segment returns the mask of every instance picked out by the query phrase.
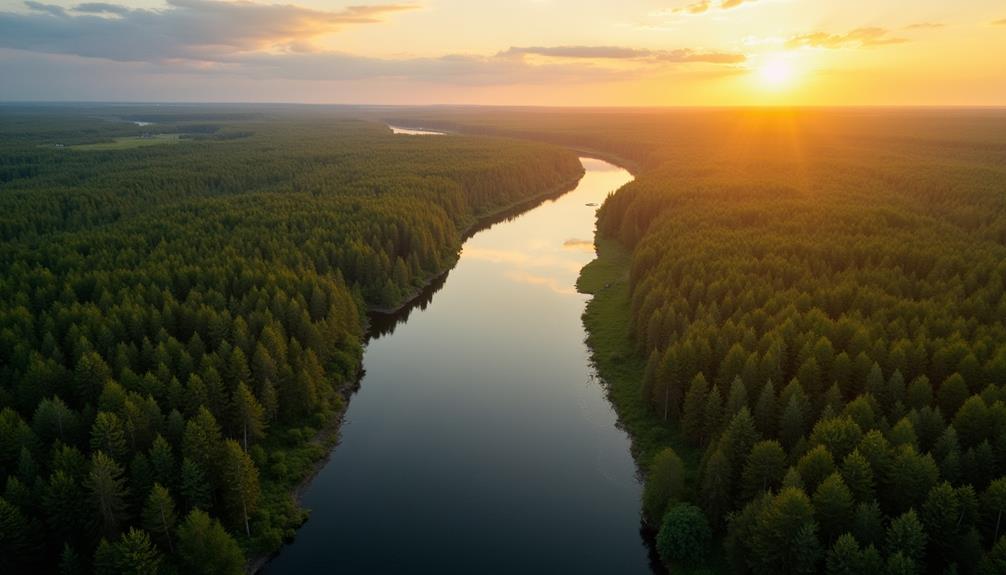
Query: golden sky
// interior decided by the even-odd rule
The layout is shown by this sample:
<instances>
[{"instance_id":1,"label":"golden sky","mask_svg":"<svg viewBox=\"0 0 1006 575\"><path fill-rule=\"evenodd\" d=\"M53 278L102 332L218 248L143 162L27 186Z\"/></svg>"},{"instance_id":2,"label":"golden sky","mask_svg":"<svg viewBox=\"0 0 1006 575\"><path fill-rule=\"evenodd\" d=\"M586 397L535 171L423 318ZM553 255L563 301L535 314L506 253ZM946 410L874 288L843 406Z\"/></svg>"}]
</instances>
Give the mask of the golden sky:
<instances>
[{"instance_id":1,"label":"golden sky","mask_svg":"<svg viewBox=\"0 0 1006 575\"><path fill-rule=\"evenodd\" d=\"M389 2L302 0L286 3L204 0L139 0L115 2L0 1L0 100L274 101L315 103L721 106L776 105L1006 105L1006 0L500 0L393 0Z\"/></svg>"}]
</instances>

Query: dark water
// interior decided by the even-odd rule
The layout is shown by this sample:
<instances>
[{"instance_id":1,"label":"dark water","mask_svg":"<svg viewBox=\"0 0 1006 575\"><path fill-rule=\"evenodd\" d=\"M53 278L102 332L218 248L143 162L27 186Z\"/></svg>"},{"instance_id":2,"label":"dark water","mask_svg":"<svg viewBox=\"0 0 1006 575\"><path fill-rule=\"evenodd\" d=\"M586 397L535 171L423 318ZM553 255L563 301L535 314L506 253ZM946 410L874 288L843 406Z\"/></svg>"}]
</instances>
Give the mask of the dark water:
<instances>
[{"instance_id":1,"label":"dark water","mask_svg":"<svg viewBox=\"0 0 1006 575\"><path fill-rule=\"evenodd\" d=\"M587 173L574 191L474 235L466 242L459 263L420 306L388 322L368 344L364 360L366 374L350 404L339 445L302 500L313 513L294 540L266 567L269 574L316 572L347 573L650 573L648 553L639 532L639 485L625 432L616 427L616 417L590 364L581 317L587 298L573 288L580 268L594 258L592 242L595 210L607 194L632 179L627 172L599 160L583 159Z\"/></svg>"}]
</instances>

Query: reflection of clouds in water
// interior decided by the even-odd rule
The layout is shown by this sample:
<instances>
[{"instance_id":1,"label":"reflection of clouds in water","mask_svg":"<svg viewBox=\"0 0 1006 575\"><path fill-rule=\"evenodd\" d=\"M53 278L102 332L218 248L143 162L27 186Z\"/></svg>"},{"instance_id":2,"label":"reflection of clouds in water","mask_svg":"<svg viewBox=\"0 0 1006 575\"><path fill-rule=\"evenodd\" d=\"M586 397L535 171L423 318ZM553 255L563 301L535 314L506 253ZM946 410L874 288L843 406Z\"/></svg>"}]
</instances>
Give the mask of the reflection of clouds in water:
<instances>
[{"instance_id":1,"label":"reflection of clouds in water","mask_svg":"<svg viewBox=\"0 0 1006 575\"><path fill-rule=\"evenodd\" d=\"M550 256L532 255L525 252L514 250L500 250L465 246L463 250L463 257L470 259L495 263L506 263L525 268L545 268L560 269L578 273L582 266L581 262L571 261L560 257Z\"/></svg>"},{"instance_id":2,"label":"reflection of clouds in water","mask_svg":"<svg viewBox=\"0 0 1006 575\"><path fill-rule=\"evenodd\" d=\"M588 252L592 253L594 250L594 242L591 240L585 240L573 238L564 241L563 246L564 249Z\"/></svg>"},{"instance_id":3,"label":"reflection of clouds in water","mask_svg":"<svg viewBox=\"0 0 1006 575\"><path fill-rule=\"evenodd\" d=\"M531 285L539 285L544 286L555 293L563 295L576 295L577 293L574 288L555 278L537 275L519 270L508 270L505 275L506 278L515 282Z\"/></svg>"}]
</instances>

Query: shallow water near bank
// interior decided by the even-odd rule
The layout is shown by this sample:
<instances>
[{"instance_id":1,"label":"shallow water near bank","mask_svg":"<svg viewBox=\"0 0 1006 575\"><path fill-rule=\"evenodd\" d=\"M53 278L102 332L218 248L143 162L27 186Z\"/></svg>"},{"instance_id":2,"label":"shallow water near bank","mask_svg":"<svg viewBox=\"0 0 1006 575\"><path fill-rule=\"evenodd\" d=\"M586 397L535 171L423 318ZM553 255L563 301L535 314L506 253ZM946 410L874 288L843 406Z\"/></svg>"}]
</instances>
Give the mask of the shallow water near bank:
<instances>
[{"instance_id":1,"label":"shallow water near bank","mask_svg":"<svg viewBox=\"0 0 1006 575\"><path fill-rule=\"evenodd\" d=\"M269 574L316 572L351 573L650 573L649 557L639 530L639 484L627 434L617 427L616 416L591 365L581 318L588 296L577 293L574 286L580 269L593 258L594 205L632 178L628 172L602 161L583 158L586 174L573 191L469 237L456 267L415 307L386 320L368 344L364 358L365 374L343 421L340 443L304 495L303 504L311 510L311 518L266 569Z\"/></svg>"}]
</instances>

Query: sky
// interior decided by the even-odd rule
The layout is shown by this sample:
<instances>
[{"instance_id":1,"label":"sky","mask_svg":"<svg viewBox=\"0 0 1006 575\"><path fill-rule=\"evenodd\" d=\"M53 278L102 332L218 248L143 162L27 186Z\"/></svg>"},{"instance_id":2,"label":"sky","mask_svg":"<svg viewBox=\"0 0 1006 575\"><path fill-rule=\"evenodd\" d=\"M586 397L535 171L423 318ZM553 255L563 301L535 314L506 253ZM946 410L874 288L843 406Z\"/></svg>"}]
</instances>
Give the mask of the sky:
<instances>
[{"instance_id":1,"label":"sky","mask_svg":"<svg viewBox=\"0 0 1006 575\"><path fill-rule=\"evenodd\" d=\"M101 101L286 102L368 104L439 104L629 106L868 105L1006 106L1006 0L447 0L287 0L276 4L265 0L128 0L97 2L0 0L0 101Z\"/></svg>"}]
</instances>

